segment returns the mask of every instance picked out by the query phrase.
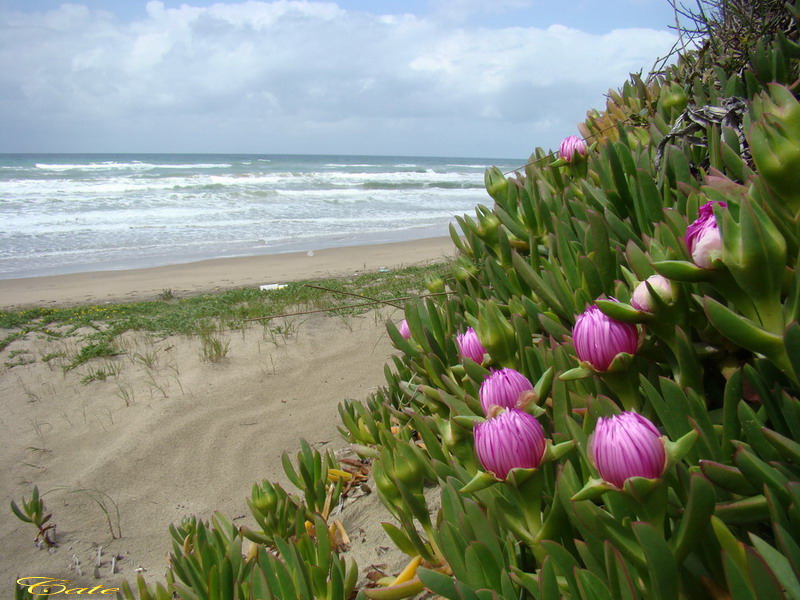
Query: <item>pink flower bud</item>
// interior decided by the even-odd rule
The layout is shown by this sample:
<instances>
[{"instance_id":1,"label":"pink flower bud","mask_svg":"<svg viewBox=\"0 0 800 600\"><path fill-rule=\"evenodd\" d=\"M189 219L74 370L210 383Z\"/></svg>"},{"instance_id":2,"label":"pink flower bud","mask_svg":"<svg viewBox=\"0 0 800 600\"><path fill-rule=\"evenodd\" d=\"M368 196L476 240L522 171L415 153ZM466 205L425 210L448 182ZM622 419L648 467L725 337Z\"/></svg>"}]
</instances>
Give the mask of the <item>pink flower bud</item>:
<instances>
[{"instance_id":1,"label":"pink flower bud","mask_svg":"<svg viewBox=\"0 0 800 600\"><path fill-rule=\"evenodd\" d=\"M474 329L470 327L462 334L457 334L457 341L461 355L466 358L469 358L479 364L483 362L483 357L487 352L481 343Z\"/></svg>"},{"instance_id":2,"label":"pink flower bud","mask_svg":"<svg viewBox=\"0 0 800 600\"><path fill-rule=\"evenodd\" d=\"M601 312L597 305L593 305L577 318L573 331L573 340L576 353L580 360L588 363L598 371L606 371L616 356L621 353L634 354L638 347L638 332L635 325L615 320Z\"/></svg>"},{"instance_id":3,"label":"pink flower bud","mask_svg":"<svg viewBox=\"0 0 800 600\"><path fill-rule=\"evenodd\" d=\"M657 429L651 421L634 412L624 412L618 415L598 419L589 443L589 454L602 479L621 489L625 481L631 477L659 478L662 474L666 463L666 454L664 444Z\"/></svg>"},{"instance_id":4,"label":"pink flower bud","mask_svg":"<svg viewBox=\"0 0 800 600\"><path fill-rule=\"evenodd\" d=\"M537 468L541 462L545 448L545 437L543 427L532 415L515 408L511 408L490 419L476 425L474 429L475 447L478 458L486 470L493 472L499 479L505 479L512 468Z\"/></svg>"},{"instance_id":5,"label":"pink flower bud","mask_svg":"<svg viewBox=\"0 0 800 600\"><path fill-rule=\"evenodd\" d=\"M710 201L699 208L699 218L687 227L685 238L690 253L695 264L706 269L714 268L713 262L721 257L722 249L722 243L720 234L713 210L713 204L718 204L723 207L727 207L727 203L719 201Z\"/></svg>"},{"instance_id":6,"label":"pink flower bud","mask_svg":"<svg viewBox=\"0 0 800 600\"><path fill-rule=\"evenodd\" d=\"M572 135L565 138L561 143L559 149L559 157L568 162L572 162L577 158L576 155L584 156L587 154L588 150L586 142L581 138L575 135Z\"/></svg>"},{"instance_id":7,"label":"pink flower bud","mask_svg":"<svg viewBox=\"0 0 800 600\"><path fill-rule=\"evenodd\" d=\"M495 405L505 408L515 408L522 392L533 390L533 384L522 374L510 368L505 368L498 370L493 370L482 383L479 392L479 397L484 414L488 416L491 406Z\"/></svg>"},{"instance_id":8,"label":"pink flower bud","mask_svg":"<svg viewBox=\"0 0 800 600\"><path fill-rule=\"evenodd\" d=\"M401 335L404 339L408 339L412 336L406 319L403 319L399 325L398 330Z\"/></svg>"},{"instance_id":9,"label":"pink flower bud","mask_svg":"<svg viewBox=\"0 0 800 600\"><path fill-rule=\"evenodd\" d=\"M639 283L632 295L631 304L637 310L650 313L654 311L654 302L650 292L644 281ZM672 283L666 278L661 275L653 275L646 280L663 302L669 304L673 302L675 298Z\"/></svg>"}]
</instances>

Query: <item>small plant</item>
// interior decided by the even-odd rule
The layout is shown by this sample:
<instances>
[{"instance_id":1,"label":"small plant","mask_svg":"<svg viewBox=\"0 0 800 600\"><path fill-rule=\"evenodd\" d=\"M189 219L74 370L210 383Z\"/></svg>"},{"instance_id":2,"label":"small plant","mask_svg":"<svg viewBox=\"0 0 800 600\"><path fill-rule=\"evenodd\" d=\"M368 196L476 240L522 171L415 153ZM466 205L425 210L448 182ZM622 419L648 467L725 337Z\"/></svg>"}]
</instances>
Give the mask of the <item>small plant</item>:
<instances>
[{"instance_id":1,"label":"small plant","mask_svg":"<svg viewBox=\"0 0 800 600\"><path fill-rule=\"evenodd\" d=\"M150 350L143 353L136 353L133 357L135 361L140 363L148 368L154 368L158 361L157 352L156 350Z\"/></svg>"},{"instance_id":2,"label":"small plant","mask_svg":"<svg viewBox=\"0 0 800 600\"><path fill-rule=\"evenodd\" d=\"M108 377L109 373L108 373L103 369L99 369L81 378L80 383L85 385L93 381L105 381Z\"/></svg>"},{"instance_id":3,"label":"small plant","mask_svg":"<svg viewBox=\"0 0 800 600\"><path fill-rule=\"evenodd\" d=\"M215 326L205 323L200 326L200 336L201 346L200 357L202 361L215 363L220 362L225 358L228 352L230 343L228 341L224 341L215 334Z\"/></svg>"},{"instance_id":4,"label":"small plant","mask_svg":"<svg viewBox=\"0 0 800 600\"><path fill-rule=\"evenodd\" d=\"M323 455L318 450L313 450L306 440L300 439L301 451L296 454L297 469L294 467L288 453L284 452L282 456L282 464L287 478L299 489L304 493L305 503L312 512L319 513L326 521L332 509L338 503L345 482L352 478L352 474L342 471L338 462L333 454L329 450Z\"/></svg>"},{"instance_id":5,"label":"small plant","mask_svg":"<svg viewBox=\"0 0 800 600\"><path fill-rule=\"evenodd\" d=\"M15 341L24 337L26 332L24 331L18 331L9 334L0 340L0 350L2 350L10 344Z\"/></svg>"},{"instance_id":6,"label":"small plant","mask_svg":"<svg viewBox=\"0 0 800 600\"><path fill-rule=\"evenodd\" d=\"M159 299L163 301L167 301L175 299L175 296L171 288L167 288L162 291L158 296Z\"/></svg>"},{"instance_id":7,"label":"small plant","mask_svg":"<svg viewBox=\"0 0 800 600\"><path fill-rule=\"evenodd\" d=\"M69 371L94 358L115 356L121 353L113 347L110 342L103 340L98 342L88 344L80 349L77 355L73 358L71 362L64 367L64 371Z\"/></svg>"},{"instance_id":8,"label":"small plant","mask_svg":"<svg viewBox=\"0 0 800 600\"><path fill-rule=\"evenodd\" d=\"M130 384L126 385L123 385L117 382L118 390L115 394L123 400L126 406L131 406L134 402L134 394L132 386Z\"/></svg>"},{"instance_id":9,"label":"small plant","mask_svg":"<svg viewBox=\"0 0 800 600\"><path fill-rule=\"evenodd\" d=\"M243 536L259 544L273 545L276 537L287 538L304 530L304 522L308 519L313 518L313 513L309 511L300 499L284 490L282 486L265 480L260 484L253 484L251 499L246 500L252 514L261 530L253 530L243 526L240 530Z\"/></svg>"},{"instance_id":10,"label":"small plant","mask_svg":"<svg viewBox=\"0 0 800 600\"><path fill-rule=\"evenodd\" d=\"M36 393L21 379L18 379L18 383L26 395L29 399L29 402L33 403L41 400L41 397Z\"/></svg>"},{"instance_id":11,"label":"small plant","mask_svg":"<svg viewBox=\"0 0 800 600\"><path fill-rule=\"evenodd\" d=\"M44 545L49 548L53 548L57 546L55 538L55 524L49 522L53 514L47 513L42 499L39 494L38 487L34 486L31 498L28 502L23 496L22 503L22 509L12 500L10 505L14 515L22 521L27 523L31 523L37 527L38 532L35 538L35 544L40 548Z\"/></svg>"},{"instance_id":12,"label":"small plant","mask_svg":"<svg viewBox=\"0 0 800 600\"><path fill-rule=\"evenodd\" d=\"M28 350L13 350L8 353L8 358L13 360L4 363L6 367L11 368L23 365L35 363L35 358L33 358Z\"/></svg>"},{"instance_id":13,"label":"small plant","mask_svg":"<svg viewBox=\"0 0 800 600\"><path fill-rule=\"evenodd\" d=\"M118 539L122 537L120 523L121 519L118 506L114 500L107 494L99 490L82 488L69 491L72 493L82 493L87 495L95 502L105 515L107 523L112 539Z\"/></svg>"},{"instance_id":14,"label":"small plant","mask_svg":"<svg viewBox=\"0 0 800 600\"><path fill-rule=\"evenodd\" d=\"M53 352L43 355L41 358L42 362L46 363L56 358L61 358L66 356L63 352Z\"/></svg>"}]
</instances>

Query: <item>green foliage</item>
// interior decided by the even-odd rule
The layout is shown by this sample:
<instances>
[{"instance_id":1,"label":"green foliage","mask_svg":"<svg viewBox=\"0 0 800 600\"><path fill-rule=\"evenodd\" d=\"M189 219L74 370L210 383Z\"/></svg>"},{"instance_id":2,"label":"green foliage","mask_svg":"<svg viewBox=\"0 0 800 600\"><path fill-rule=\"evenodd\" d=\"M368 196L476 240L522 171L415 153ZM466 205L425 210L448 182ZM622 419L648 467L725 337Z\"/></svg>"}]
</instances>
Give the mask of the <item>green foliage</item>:
<instances>
[{"instance_id":1,"label":"green foliage","mask_svg":"<svg viewBox=\"0 0 800 600\"><path fill-rule=\"evenodd\" d=\"M338 501L342 490L342 480L330 481L328 475L330 469L338 468L339 464L332 453L328 450L324 455L316 450L312 450L310 446L306 441L301 439L301 449L296 456L297 468L294 467L287 452L282 453L282 464L288 480L304 493L305 504L310 511L318 513L326 519Z\"/></svg>"},{"instance_id":2,"label":"green foliage","mask_svg":"<svg viewBox=\"0 0 800 600\"><path fill-rule=\"evenodd\" d=\"M82 347L79 351L64 368L65 372L71 370L87 362L92 359L102 357L112 357L121 353L108 341L102 340L90 343Z\"/></svg>"},{"instance_id":3,"label":"green foliage","mask_svg":"<svg viewBox=\"0 0 800 600\"><path fill-rule=\"evenodd\" d=\"M204 321L201 323L199 336L201 345L200 356L201 361L217 363L222 361L227 355L230 344L228 341L224 341L218 336L214 325Z\"/></svg>"},{"instance_id":4,"label":"green foliage","mask_svg":"<svg viewBox=\"0 0 800 600\"><path fill-rule=\"evenodd\" d=\"M584 171L550 161L537 149L523 172L507 179L494 169L487 172L486 188L496 205L457 219L462 233L451 232L460 254L446 283L455 295L407 304L405 314L412 336L405 340L391 323L387 332L400 353L386 370L387 385L362 406L349 401L339 405L345 439L367 446L361 453L377 457L373 471L380 498L400 524L384 527L403 552L423 554L434 566L449 565L451 577L436 569L421 569L418 576L427 588L443 597L608 598L798 597L800 573L797 513L800 465L800 328L798 320L798 195L800 108L792 85L800 74L796 41L781 32L751 45L746 68L733 74L706 55L688 55L648 83L633 75L620 91L610 93L606 112L592 114L579 128L593 144ZM537 383L530 411L540 419L553 443L574 440L578 449L542 466L528 479L497 483L483 475L472 450L472 425L484 417L476 399L487 368L513 367ZM660 480L629 480L622 491L600 485L587 446L597 418L633 407L656 423L668 439L669 468ZM614 372L600 373L579 365L570 336L576 317L594 302L612 318L637 324L641 333L640 349ZM701 206L713 200L728 205L714 207L722 242L720 262L712 270L695 265L683 238ZM656 301L651 315L629 306L636 285L656 272L671 280L676 293L669 303ZM443 505L432 528L417 495L418 479L393 473L398 464L417 465L417 451L427 460L419 461L420 481L438 481ZM454 339L468 326L474 326L491 360L482 366L459 358ZM486 518L481 534L469 528ZM417 449L403 457L400 448Z\"/></svg>"},{"instance_id":5,"label":"green foliage","mask_svg":"<svg viewBox=\"0 0 800 600\"><path fill-rule=\"evenodd\" d=\"M35 540L36 545L39 546L43 544L48 547L53 547L57 545L55 539L55 525L50 521L52 514L47 513L45 507L44 502L39 493L38 486L34 486L30 500L22 499L22 507L20 508L15 501L11 501L10 506L13 514L19 519L24 522L33 524L38 530Z\"/></svg>"},{"instance_id":6,"label":"green foliage","mask_svg":"<svg viewBox=\"0 0 800 600\"><path fill-rule=\"evenodd\" d=\"M31 332L37 332L55 338L72 335L79 329L89 328L103 341L111 342L125 331L145 331L165 335L177 334L200 335L205 324L216 321L223 328L239 328L249 320L262 319L294 311L326 309L341 315L358 314L371 306L333 310L337 306L346 305L344 292L359 294L376 300L374 307L385 301L423 290L429 280L437 278L449 268L445 262L431 265L407 267L388 272L365 273L357 276L288 283L285 288L266 293L254 288L245 288L178 299L161 297L159 301L66 308L35 308L18 311L0 311L0 329L12 330L0 340L0 350Z\"/></svg>"}]
</instances>

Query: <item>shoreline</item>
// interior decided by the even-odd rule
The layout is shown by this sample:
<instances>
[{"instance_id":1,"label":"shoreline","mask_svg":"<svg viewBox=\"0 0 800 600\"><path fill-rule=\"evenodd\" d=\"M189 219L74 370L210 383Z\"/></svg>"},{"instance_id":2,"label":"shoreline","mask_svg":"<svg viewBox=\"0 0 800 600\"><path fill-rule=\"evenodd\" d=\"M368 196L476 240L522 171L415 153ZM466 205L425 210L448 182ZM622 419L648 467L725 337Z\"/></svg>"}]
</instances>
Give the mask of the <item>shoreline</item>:
<instances>
[{"instance_id":1,"label":"shoreline","mask_svg":"<svg viewBox=\"0 0 800 600\"><path fill-rule=\"evenodd\" d=\"M380 244L334 247L316 251L211 259L173 265L109 271L91 271L78 273L0 280L0 310L16 310L40 306L55 307L94 304L144 301L155 299L167 289L179 298L192 295L267 284L279 284L298 280L350 275L385 268L393 268L437 261L454 255L456 250L449 236L436 237Z\"/></svg>"}]
</instances>

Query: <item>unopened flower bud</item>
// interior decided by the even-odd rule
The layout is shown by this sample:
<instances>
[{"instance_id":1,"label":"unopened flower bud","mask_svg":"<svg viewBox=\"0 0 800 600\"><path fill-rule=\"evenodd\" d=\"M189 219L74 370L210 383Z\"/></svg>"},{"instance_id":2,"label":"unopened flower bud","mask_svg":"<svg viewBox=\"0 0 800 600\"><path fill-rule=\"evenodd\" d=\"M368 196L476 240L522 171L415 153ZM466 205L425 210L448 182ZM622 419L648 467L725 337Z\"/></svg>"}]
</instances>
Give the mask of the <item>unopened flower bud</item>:
<instances>
[{"instance_id":1,"label":"unopened flower bud","mask_svg":"<svg viewBox=\"0 0 800 600\"><path fill-rule=\"evenodd\" d=\"M675 296L672 284L668 279L661 275L656 274L650 277L645 281L640 282L632 294L631 305L638 310L649 313L653 312L655 305L651 294L646 284L647 282L653 290L664 303L669 304L675 301Z\"/></svg>"},{"instance_id":2,"label":"unopened flower bud","mask_svg":"<svg viewBox=\"0 0 800 600\"><path fill-rule=\"evenodd\" d=\"M602 479L619 488L623 487L625 480L632 477L642 477L652 479L659 478L663 473L666 462L666 453L664 443L655 425L649 420L634 412L624 412L607 418L599 417L589 444L589 454Z\"/></svg>"},{"instance_id":3,"label":"unopened flower bud","mask_svg":"<svg viewBox=\"0 0 800 600\"><path fill-rule=\"evenodd\" d=\"M492 356L493 360L502 365L511 363L517 350L516 332L510 322L503 314L496 302L492 299L480 304L476 331L486 352Z\"/></svg>"},{"instance_id":4,"label":"unopened flower bud","mask_svg":"<svg viewBox=\"0 0 800 600\"><path fill-rule=\"evenodd\" d=\"M518 403L520 397L524 392L533 390L533 385L524 375L515 370L508 368L497 370L492 370L490 375L482 382L479 392L479 397L484 414L488 417L491 406L499 406L505 408L519 408Z\"/></svg>"},{"instance_id":5,"label":"unopened flower bud","mask_svg":"<svg viewBox=\"0 0 800 600\"><path fill-rule=\"evenodd\" d=\"M685 109L688 103L688 98L686 93L682 87L676 83L672 83L671 85L662 87L660 93L658 101L659 106L664 109L665 113L669 117L679 113Z\"/></svg>"},{"instance_id":6,"label":"unopened flower bud","mask_svg":"<svg viewBox=\"0 0 800 600\"><path fill-rule=\"evenodd\" d=\"M272 484L265 480L261 485L255 484L252 489L252 505L264 514L269 514L275 510L278 502L278 496Z\"/></svg>"},{"instance_id":7,"label":"unopened flower bud","mask_svg":"<svg viewBox=\"0 0 800 600\"><path fill-rule=\"evenodd\" d=\"M481 343L474 329L470 327L462 334L457 334L457 343L462 357L469 358L478 364L482 363L484 355L488 353Z\"/></svg>"},{"instance_id":8,"label":"unopened flower bud","mask_svg":"<svg viewBox=\"0 0 800 600\"><path fill-rule=\"evenodd\" d=\"M713 211L713 205L718 204L723 207L727 207L727 202L711 201L700 207L698 219L688 226L685 237L688 249L695 264L706 269L713 269L715 261L720 259L722 254L722 242L720 232Z\"/></svg>"},{"instance_id":9,"label":"unopened flower bud","mask_svg":"<svg viewBox=\"0 0 800 600\"><path fill-rule=\"evenodd\" d=\"M426 288L431 294L440 293L445 291L445 284L444 280L440 277L433 278L429 278L426 282Z\"/></svg>"},{"instance_id":10,"label":"unopened flower bud","mask_svg":"<svg viewBox=\"0 0 800 600\"><path fill-rule=\"evenodd\" d=\"M463 283L470 279L474 279L478 271L474 264L467 262L463 262L459 261L454 264L452 268L452 273L457 281Z\"/></svg>"},{"instance_id":11,"label":"unopened flower bud","mask_svg":"<svg viewBox=\"0 0 800 600\"><path fill-rule=\"evenodd\" d=\"M607 371L616 356L621 353L634 354L638 347L638 332L635 325L618 321L604 314L596 305L592 305L582 314L577 319L573 331L573 340L576 353L580 360L589 363L596 371Z\"/></svg>"},{"instance_id":12,"label":"unopened flower bud","mask_svg":"<svg viewBox=\"0 0 800 600\"><path fill-rule=\"evenodd\" d=\"M387 499L391 503L396 505L402 502L402 498L400 493L397 488L396 484L388 477L380 461L375 461L372 471L372 475L379 493Z\"/></svg>"},{"instance_id":13,"label":"unopened flower bud","mask_svg":"<svg viewBox=\"0 0 800 600\"><path fill-rule=\"evenodd\" d=\"M567 162L572 162L578 158L586 156L588 149L586 142L581 138L575 135L570 135L561 142L559 149L559 157Z\"/></svg>"},{"instance_id":14,"label":"unopened flower bud","mask_svg":"<svg viewBox=\"0 0 800 600\"><path fill-rule=\"evenodd\" d=\"M404 339L408 339L412 336L406 319L403 319L398 326L398 330L401 335Z\"/></svg>"},{"instance_id":15,"label":"unopened flower bud","mask_svg":"<svg viewBox=\"0 0 800 600\"><path fill-rule=\"evenodd\" d=\"M505 479L512 468L536 468L540 465L545 449L545 435L541 424L531 415L515 408L511 408L488 420L478 424L474 427L475 448L478 458L485 469L492 472L500 479Z\"/></svg>"},{"instance_id":16,"label":"unopened flower bud","mask_svg":"<svg viewBox=\"0 0 800 600\"><path fill-rule=\"evenodd\" d=\"M497 167L491 167L485 171L484 178L487 191L491 197L497 201L505 199L508 187L508 181L502 173Z\"/></svg>"},{"instance_id":17,"label":"unopened flower bud","mask_svg":"<svg viewBox=\"0 0 800 600\"><path fill-rule=\"evenodd\" d=\"M497 216L492 213L487 215L483 214L477 219L479 224L476 230L477 235L486 243L490 245L496 244L497 240L497 233L501 223Z\"/></svg>"}]
</instances>

